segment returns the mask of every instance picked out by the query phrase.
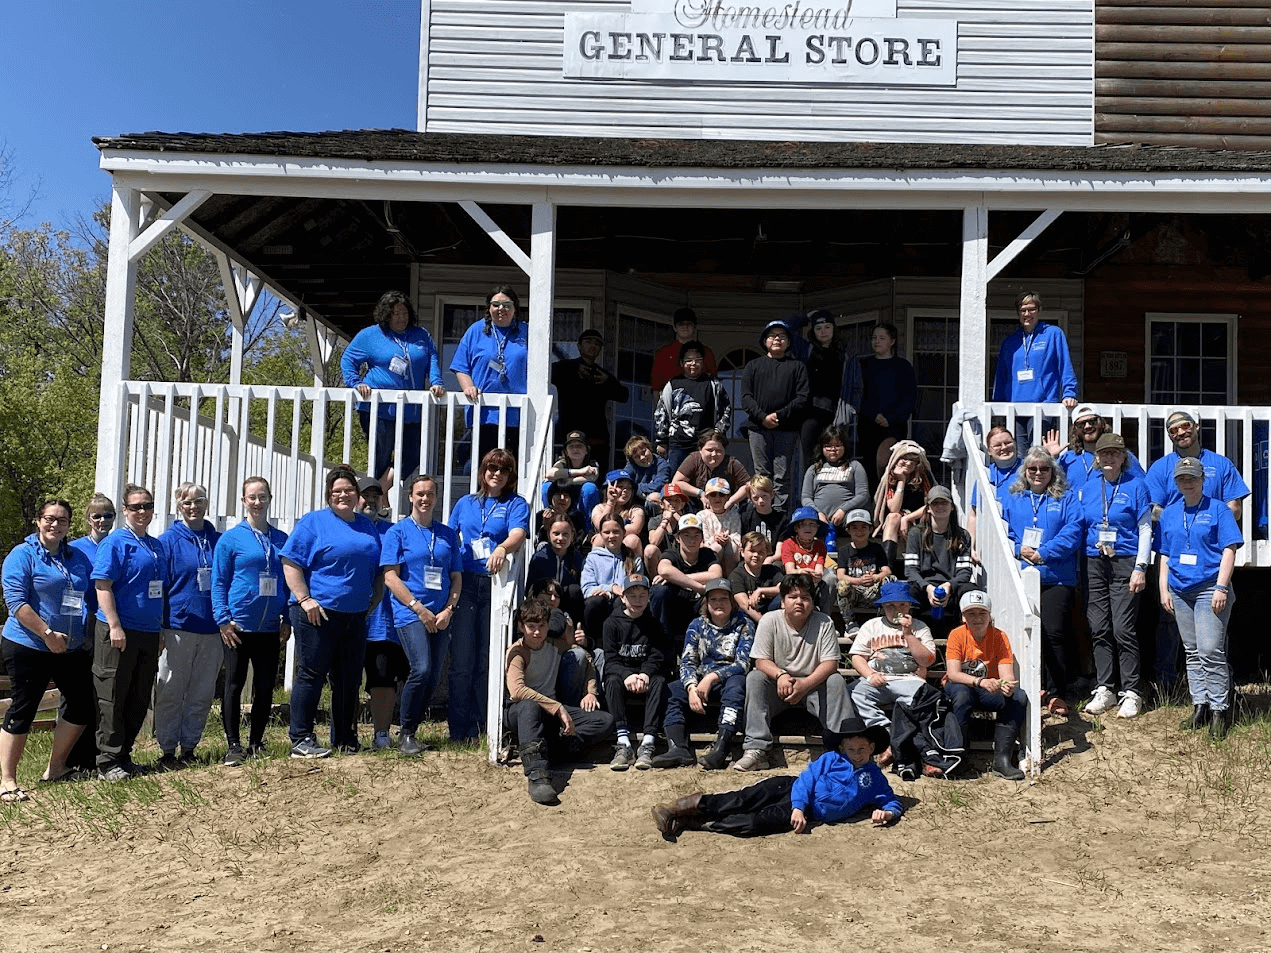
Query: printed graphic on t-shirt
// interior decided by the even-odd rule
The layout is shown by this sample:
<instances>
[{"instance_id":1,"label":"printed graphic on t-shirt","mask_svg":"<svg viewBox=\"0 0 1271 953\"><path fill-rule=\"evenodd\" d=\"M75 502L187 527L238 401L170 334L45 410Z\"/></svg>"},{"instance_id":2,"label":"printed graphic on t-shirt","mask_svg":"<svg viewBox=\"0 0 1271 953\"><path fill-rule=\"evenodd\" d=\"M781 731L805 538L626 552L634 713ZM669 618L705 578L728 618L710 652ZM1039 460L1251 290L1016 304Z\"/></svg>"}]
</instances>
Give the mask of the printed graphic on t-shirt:
<instances>
[{"instance_id":1,"label":"printed graphic on t-shirt","mask_svg":"<svg viewBox=\"0 0 1271 953\"><path fill-rule=\"evenodd\" d=\"M904 635L899 632L889 632L872 638L868 645L869 653L868 657L870 666L875 672L887 675L899 675L910 674L918 670L918 666L907 645Z\"/></svg>"}]
</instances>

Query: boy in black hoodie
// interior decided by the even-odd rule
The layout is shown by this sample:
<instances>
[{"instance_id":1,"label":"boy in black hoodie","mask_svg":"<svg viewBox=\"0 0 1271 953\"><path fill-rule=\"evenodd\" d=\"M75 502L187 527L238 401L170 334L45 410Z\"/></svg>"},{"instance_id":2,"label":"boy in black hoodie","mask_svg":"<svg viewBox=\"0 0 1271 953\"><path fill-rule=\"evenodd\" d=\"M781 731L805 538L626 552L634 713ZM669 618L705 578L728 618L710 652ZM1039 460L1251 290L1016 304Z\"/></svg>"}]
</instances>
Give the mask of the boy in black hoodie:
<instances>
[{"instance_id":1,"label":"boy in black hoodie","mask_svg":"<svg viewBox=\"0 0 1271 953\"><path fill-rule=\"evenodd\" d=\"M646 611L649 600L649 581L644 575L634 573L629 575L622 596L623 610L612 614L604 623L602 633L604 656L604 692L609 712L613 715L618 741L610 767L616 771L625 771L634 764L639 771L651 768L657 734L666 704L667 688L663 670L666 632L656 617ZM638 752L633 750L626 712L627 699L642 701L644 708L644 727Z\"/></svg>"},{"instance_id":2,"label":"boy in black hoodie","mask_svg":"<svg viewBox=\"0 0 1271 953\"><path fill-rule=\"evenodd\" d=\"M776 509L786 511L790 496L790 470L810 392L806 367L802 362L788 355L791 338L787 322L778 320L767 322L760 337L767 355L750 361L743 370L741 404L748 416L749 440L755 472L771 476L774 484Z\"/></svg>"}]
</instances>

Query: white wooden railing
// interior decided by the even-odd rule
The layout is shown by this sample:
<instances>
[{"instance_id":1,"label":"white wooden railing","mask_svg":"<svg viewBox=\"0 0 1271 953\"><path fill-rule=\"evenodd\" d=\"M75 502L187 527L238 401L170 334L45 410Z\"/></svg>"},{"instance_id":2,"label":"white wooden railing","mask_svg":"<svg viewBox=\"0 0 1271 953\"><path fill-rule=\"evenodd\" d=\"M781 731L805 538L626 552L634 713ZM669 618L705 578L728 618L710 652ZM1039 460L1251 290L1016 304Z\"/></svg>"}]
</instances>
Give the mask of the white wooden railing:
<instances>
[{"instance_id":1,"label":"white wooden railing","mask_svg":"<svg viewBox=\"0 0 1271 953\"><path fill-rule=\"evenodd\" d=\"M1154 460L1173 449L1164 428L1166 417L1177 410L1185 410L1200 422L1203 436L1202 446L1232 460L1252 492L1244 502L1240 522L1245 544L1237 553L1237 566L1262 567L1271 566L1271 542L1268 538L1267 503L1271 489L1271 474L1268 467L1268 434L1271 430L1271 406L1112 404L1091 404L1111 425L1112 431L1122 435L1146 471ZM1032 417L1034 435L1042 435L1044 418L1058 418L1061 445L1067 443L1072 413L1060 404L1018 404L989 402L976 409L983 434L993 425L1003 423L1014 433L1017 417ZM1158 450L1155 454L1151 451L1154 439Z\"/></svg>"},{"instance_id":2,"label":"white wooden railing","mask_svg":"<svg viewBox=\"0 0 1271 953\"><path fill-rule=\"evenodd\" d=\"M984 586L992 601L992 624L1008 635L1016 661L1020 685L1029 700L1024 730L1024 748L1021 769L1033 779L1040 773L1044 752L1041 743L1042 708L1041 701L1040 573L1032 568L1021 572L1010 541L995 490L988 478L980 436L969 421L961 428L967 452L966 466L955 488L960 513L969 512L973 488L978 488L979 513L976 523L976 540Z\"/></svg>"}]
</instances>

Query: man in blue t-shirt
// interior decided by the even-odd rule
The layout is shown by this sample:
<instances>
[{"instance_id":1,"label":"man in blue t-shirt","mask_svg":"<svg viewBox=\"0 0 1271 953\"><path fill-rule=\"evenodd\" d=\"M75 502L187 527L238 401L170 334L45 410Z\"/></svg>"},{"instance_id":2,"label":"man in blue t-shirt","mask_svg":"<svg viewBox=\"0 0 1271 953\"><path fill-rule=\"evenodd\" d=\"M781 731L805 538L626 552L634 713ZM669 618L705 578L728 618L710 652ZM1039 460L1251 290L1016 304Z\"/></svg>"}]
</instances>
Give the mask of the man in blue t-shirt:
<instances>
[{"instance_id":1,"label":"man in blue t-shirt","mask_svg":"<svg viewBox=\"0 0 1271 953\"><path fill-rule=\"evenodd\" d=\"M1166 432L1174 447L1173 451L1154 463L1147 473L1146 481L1153 506L1153 518L1158 519L1163 508L1182 497L1174 482L1174 472L1179 459L1185 457L1198 457L1204 473L1203 492L1205 496L1225 502L1239 524L1242 516L1242 502L1251 492L1235 465L1229 458L1200 447L1200 435L1197 421L1188 411L1177 410L1170 414L1166 421Z\"/></svg>"}]
</instances>

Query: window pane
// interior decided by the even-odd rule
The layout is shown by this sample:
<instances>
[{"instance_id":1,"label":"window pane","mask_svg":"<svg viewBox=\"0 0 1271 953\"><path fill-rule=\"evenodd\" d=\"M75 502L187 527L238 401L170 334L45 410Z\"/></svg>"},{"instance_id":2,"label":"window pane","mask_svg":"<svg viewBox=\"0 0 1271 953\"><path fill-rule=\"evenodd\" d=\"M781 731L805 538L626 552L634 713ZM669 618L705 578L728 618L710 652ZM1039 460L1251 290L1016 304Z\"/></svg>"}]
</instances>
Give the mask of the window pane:
<instances>
[{"instance_id":1,"label":"window pane","mask_svg":"<svg viewBox=\"0 0 1271 953\"><path fill-rule=\"evenodd\" d=\"M1196 392L1200 391L1200 358L1181 357L1177 359L1176 385L1181 390Z\"/></svg>"},{"instance_id":2,"label":"window pane","mask_svg":"<svg viewBox=\"0 0 1271 953\"><path fill-rule=\"evenodd\" d=\"M1152 401L1155 403L1170 399L1174 391L1174 370L1172 360L1153 360L1151 365Z\"/></svg>"},{"instance_id":3,"label":"window pane","mask_svg":"<svg viewBox=\"0 0 1271 953\"><path fill-rule=\"evenodd\" d=\"M1196 323L1180 323L1176 326L1177 344L1177 354L1182 355L1196 355L1200 353L1200 325Z\"/></svg>"},{"instance_id":4,"label":"window pane","mask_svg":"<svg viewBox=\"0 0 1271 953\"><path fill-rule=\"evenodd\" d=\"M1173 325L1165 322L1151 322L1151 355L1160 357L1171 356L1175 353L1174 342Z\"/></svg>"},{"instance_id":5,"label":"window pane","mask_svg":"<svg viewBox=\"0 0 1271 953\"><path fill-rule=\"evenodd\" d=\"M1211 323L1202 324L1201 337L1201 354L1206 357L1226 359L1228 351L1227 341L1228 325L1216 323Z\"/></svg>"},{"instance_id":6,"label":"window pane","mask_svg":"<svg viewBox=\"0 0 1271 953\"><path fill-rule=\"evenodd\" d=\"M1207 360L1202 361L1202 386L1205 391L1211 394L1221 395L1224 402L1227 394L1227 372L1226 361Z\"/></svg>"}]
</instances>

